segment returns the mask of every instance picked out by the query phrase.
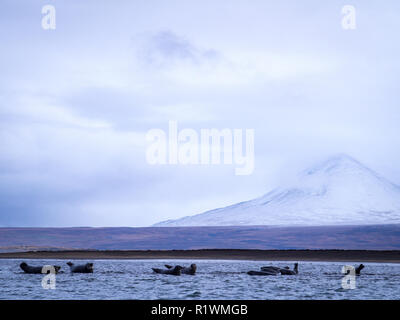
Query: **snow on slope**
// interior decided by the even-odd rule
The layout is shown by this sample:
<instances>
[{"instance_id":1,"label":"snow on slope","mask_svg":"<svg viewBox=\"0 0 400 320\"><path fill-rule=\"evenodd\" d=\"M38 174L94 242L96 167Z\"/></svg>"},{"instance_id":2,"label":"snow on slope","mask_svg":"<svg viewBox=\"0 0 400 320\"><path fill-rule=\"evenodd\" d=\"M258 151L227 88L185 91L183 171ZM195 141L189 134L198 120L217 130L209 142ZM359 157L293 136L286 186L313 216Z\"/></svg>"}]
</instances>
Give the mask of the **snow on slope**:
<instances>
[{"instance_id":1,"label":"snow on slope","mask_svg":"<svg viewBox=\"0 0 400 320\"><path fill-rule=\"evenodd\" d=\"M359 225L400 223L400 188L366 167L354 159L346 155L337 155L300 174L298 181L289 187L276 189L259 198L176 220L169 220L159 223L153 226L229 226L252 225L281 225L306 226L329 225Z\"/></svg>"}]
</instances>

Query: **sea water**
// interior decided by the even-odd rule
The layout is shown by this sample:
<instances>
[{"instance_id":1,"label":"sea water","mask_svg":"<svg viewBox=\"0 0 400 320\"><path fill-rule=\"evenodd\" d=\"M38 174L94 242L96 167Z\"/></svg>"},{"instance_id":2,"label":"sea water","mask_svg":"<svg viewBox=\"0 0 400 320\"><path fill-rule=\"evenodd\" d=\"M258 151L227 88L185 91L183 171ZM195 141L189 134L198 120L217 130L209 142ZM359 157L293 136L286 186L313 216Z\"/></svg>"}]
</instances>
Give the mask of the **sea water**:
<instances>
[{"instance_id":1,"label":"sea water","mask_svg":"<svg viewBox=\"0 0 400 320\"><path fill-rule=\"evenodd\" d=\"M294 276L249 276L246 272L250 270L259 270L261 266L270 265L293 268L293 262L199 260L94 260L94 274L71 274L65 260L23 260L32 265L54 264L62 266L61 273L56 275L55 289L44 289L42 285L43 275L25 274L19 267L22 259L6 259L0 261L0 299L210 299L214 300L223 299L400 299L400 264L378 263L362 263L366 266L356 280L354 289L343 289L342 282L344 276L341 272L343 265L357 266L360 262L299 262L299 274ZM193 276L189 275L173 276L153 273L152 267L163 268L164 264L189 266L192 262L197 264L197 273ZM90 261L72 260L77 264Z\"/></svg>"}]
</instances>

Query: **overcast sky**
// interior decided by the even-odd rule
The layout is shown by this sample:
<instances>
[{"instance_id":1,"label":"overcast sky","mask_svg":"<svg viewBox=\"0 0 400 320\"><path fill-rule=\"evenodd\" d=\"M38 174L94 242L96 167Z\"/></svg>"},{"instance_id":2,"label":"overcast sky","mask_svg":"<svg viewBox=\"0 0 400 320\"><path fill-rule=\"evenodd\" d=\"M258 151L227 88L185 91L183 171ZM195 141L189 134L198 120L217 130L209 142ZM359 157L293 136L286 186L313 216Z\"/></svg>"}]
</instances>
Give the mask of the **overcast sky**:
<instances>
[{"instance_id":1,"label":"overcast sky","mask_svg":"<svg viewBox=\"0 0 400 320\"><path fill-rule=\"evenodd\" d=\"M165 219L177 218L260 196L313 163L337 153L347 153L395 183L400 184L400 87L400 1L390 1L230 1L161 1L29 1L1 0L0 9L0 226L147 226ZM168 120L178 120L178 128L238 128L255 130L255 170L251 176L235 176L233 165L202 166L152 166L146 162L146 132L153 128L168 129ZM343 30L341 8L347 4L355 5L356 13L356 30ZM42 7L52 3L56 10L56 30L42 30Z\"/></svg>"}]
</instances>

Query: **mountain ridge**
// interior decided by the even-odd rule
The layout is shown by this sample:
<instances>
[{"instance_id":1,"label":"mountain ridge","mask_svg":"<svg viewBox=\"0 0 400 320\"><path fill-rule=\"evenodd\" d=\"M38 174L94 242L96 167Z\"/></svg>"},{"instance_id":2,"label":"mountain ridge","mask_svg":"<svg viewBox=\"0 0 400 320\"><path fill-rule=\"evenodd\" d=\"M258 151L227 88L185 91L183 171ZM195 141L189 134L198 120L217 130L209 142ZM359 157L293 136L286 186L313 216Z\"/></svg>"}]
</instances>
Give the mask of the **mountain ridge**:
<instances>
[{"instance_id":1,"label":"mountain ridge","mask_svg":"<svg viewBox=\"0 0 400 320\"><path fill-rule=\"evenodd\" d=\"M396 185L367 167L357 160L345 154L337 154L301 172L295 182L287 186L276 188L260 197L250 200L215 209L191 216L187 216L179 219L163 221L152 226L158 227L179 226L244 226L257 225L280 226L358 225L366 225L400 223L400 187Z\"/></svg>"},{"instance_id":2,"label":"mountain ridge","mask_svg":"<svg viewBox=\"0 0 400 320\"><path fill-rule=\"evenodd\" d=\"M172 227L168 228L152 227L117 227L81 228L0 228L0 250L8 252L39 251L54 252L59 250L61 259L65 250L186 250L209 249L255 249L262 250L273 249L278 250L305 249L368 250L400 250L400 224L395 225L299 227L269 227L265 226L215 227Z\"/></svg>"}]
</instances>

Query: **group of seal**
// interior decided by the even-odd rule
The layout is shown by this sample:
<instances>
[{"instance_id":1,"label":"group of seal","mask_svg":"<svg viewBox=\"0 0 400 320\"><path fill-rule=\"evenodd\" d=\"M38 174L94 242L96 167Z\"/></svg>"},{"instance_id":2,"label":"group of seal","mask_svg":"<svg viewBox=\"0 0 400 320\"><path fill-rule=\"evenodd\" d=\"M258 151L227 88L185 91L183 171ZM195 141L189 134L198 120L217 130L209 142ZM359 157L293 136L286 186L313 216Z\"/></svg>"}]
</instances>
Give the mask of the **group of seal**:
<instances>
[{"instance_id":1,"label":"group of seal","mask_svg":"<svg viewBox=\"0 0 400 320\"><path fill-rule=\"evenodd\" d=\"M279 274L284 275L297 275L298 273L298 263L294 263L294 269L292 270L287 266L283 268L278 267L274 266L270 266L260 267L261 271L254 271L252 270L247 272L247 274L252 275L264 276L277 275Z\"/></svg>"},{"instance_id":2,"label":"group of seal","mask_svg":"<svg viewBox=\"0 0 400 320\"><path fill-rule=\"evenodd\" d=\"M248 271L247 274L253 276L255 275L260 276L269 276L281 274L282 275L298 275L298 263L294 263L294 269L292 270L287 266L282 268L275 266L265 266L260 268L260 271ZM173 266L169 265L165 265L166 269L152 268L155 273L162 274L178 276L182 274L195 275L197 268L196 264L191 264L190 267L183 267L179 265ZM44 268L47 266L30 266L25 262L20 263L20 267L25 273L32 274L50 273L49 268ZM71 262L67 262L67 264L70 268L71 273L93 273L93 263L88 263L81 265L76 265ZM360 275L361 271L365 266L361 263L355 270L356 275ZM52 265L48 266L54 268L56 274L58 273L62 266Z\"/></svg>"},{"instance_id":3,"label":"group of seal","mask_svg":"<svg viewBox=\"0 0 400 320\"><path fill-rule=\"evenodd\" d=\"M167 269L152 268L152 269L155 273L171 275L180 276L181 274L194 275L195 275L197 268L196 264L191 264L190 267L183 267L179 265L177 265L174 267L170 265L165 265L165 268Z\"/></svg>"},{"instance_id":4,"label":"group of seal","mask_svg":"<svg viewBox=\"0 0 400 320\"><path fill-rule=\"evenodd\" d=\"M44 266L31 266L26 263L27 262L21 262L20 267L25 273L32 274L50 273L50 270ZM70 267L70 271L73 273L93 273L93 263L87 263L83 265L75 265L71 262L66 263ZM54 265L50 265L51 268L52 266L57 274L61 268L61 266ZM46 270L48 272L43 272L42 270Z\"/></svg>"},{"instance_id":5,"label":"group of seal","mask_svg":"<svg viewBox=\"0 0 400 320\"><path fill-rule=\"evenodd\" d=\"M261 271L248 271L247 274L252 275L264 276L277 275L279 274L284 275L297 275L298 273L298 263L294 263L294 268L292 271L287 265L283 268L278 267L274 266L270 266L260 267ZM362 263L356 268L355 269L355 273L358 277L361 273L361 270L365 267ZM351 273L348 269L347 274Z\"/></svg>"}]
</instances>

